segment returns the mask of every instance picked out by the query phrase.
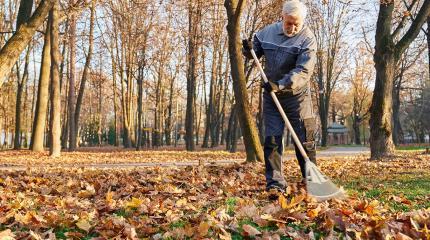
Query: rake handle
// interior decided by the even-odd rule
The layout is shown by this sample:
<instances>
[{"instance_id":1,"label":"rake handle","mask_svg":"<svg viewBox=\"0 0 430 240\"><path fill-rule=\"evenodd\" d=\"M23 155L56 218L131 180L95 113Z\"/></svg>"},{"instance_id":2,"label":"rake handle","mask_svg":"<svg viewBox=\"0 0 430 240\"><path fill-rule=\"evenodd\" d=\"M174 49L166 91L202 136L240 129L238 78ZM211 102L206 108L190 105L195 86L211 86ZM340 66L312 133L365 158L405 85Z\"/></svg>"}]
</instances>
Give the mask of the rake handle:
<instances>
[{"instance_id":1,"label":"rake handle","mask_svg":"<svg viewBox=\"0 0 430 240\"><path fill-rule=\"evenodd\" d=\"M273 100L279 111L287 127L287 128L290 132L296 145L299 149L306 162L310 161L309 157L308 156L292 126L281 105L274 91L271 91L270 94L272 96ZM250 51L259 70L260 71L264 81L266 83L269 81L266 76L262 67L253 49L250 50Z\"/></svg>"}]
</instances>

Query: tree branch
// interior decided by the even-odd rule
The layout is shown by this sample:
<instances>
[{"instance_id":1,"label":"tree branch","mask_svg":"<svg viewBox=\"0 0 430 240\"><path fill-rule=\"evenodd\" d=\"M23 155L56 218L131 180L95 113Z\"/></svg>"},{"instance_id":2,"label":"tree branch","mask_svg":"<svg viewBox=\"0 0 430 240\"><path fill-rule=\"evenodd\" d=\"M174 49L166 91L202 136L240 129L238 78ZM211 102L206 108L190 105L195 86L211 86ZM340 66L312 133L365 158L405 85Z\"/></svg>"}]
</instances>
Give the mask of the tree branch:
<instances>
[{"instance_id":1,"label":"tree branch","mask_svg":"<svg viewBox=\"0 0 430 240\"><path fill-rule=\"evenodd\" d=\"M30 19L19 27L16 32L8 41L0 51L0 89L2 85L4 80L4 79L14 63L24 49L28 44L37 29L44 21L49 11L52 7L55 1L56 0L42 0L38 7L34 12Z\"/></svg>"},{"instance_id":2,"label":"tree branch","mask_svg":"<svg viewBox=\"0 0 430 240\"><path fill-rule=\"evenodd\" d=\"M395 30L392 34L392 37L395 38L396 38L398 34L399 34L401 29L403 28L405 23L408 18L409 15L405 13L401 20L399 24ZM403 1L406 7L407 11L411 12L411 11L414 6L418 1L419 0L414 0L409 7L405 1Z\"/></svg>"},{"instance_id":3,"label":"tree branch","mask_svg":"<svg viewBox=\"0 0 430 240\"><path fill-rule=\"evenodd\" d=\"M419 33L421 30L421 28L427 19L427 18L430 13L430 0L425 0L422 6L413 22L408 30L401 40L397 43L395 47L396 49L395 53L396 55L396 59L398 59L405 50L416 37Z\"/></svg>"}]
</instances>

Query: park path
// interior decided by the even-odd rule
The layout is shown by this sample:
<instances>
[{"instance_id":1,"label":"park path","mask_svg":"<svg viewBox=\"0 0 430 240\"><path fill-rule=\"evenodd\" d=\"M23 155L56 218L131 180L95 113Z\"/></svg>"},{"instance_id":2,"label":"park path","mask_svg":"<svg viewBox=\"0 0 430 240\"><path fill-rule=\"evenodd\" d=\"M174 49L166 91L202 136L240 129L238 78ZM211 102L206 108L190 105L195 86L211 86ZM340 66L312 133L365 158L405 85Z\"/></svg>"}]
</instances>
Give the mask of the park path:
<instances>
[{"instance_id":1,"label":"park path","mask_svg":"<svg viewBox=\"0 0 430 240\"><path fill-rule=\"evenodd\" d=\"M38 164L30 167L33 169L56 168L75 168L98 169L132 169L142 167L177 167L196 166L203 165L207 166L220 165L225 165L244 162L242 159L235 159L229 160L228 159L224 160L208 161L207 160L199 162L200 161L174 162L155 162L125 163L112 163L84 164L72 164L44 165ZM318 151L317 157L321 158L358 156L359 155L368 155L370 152L368 148L364 147L331 147L324 150ZM14 164L0 164L0 171L4 170L9 171L13 171L26 170L29 166ZM294 158L295 154L290 151L283 156L286 158Z\"/></svg>"}]
</instances>

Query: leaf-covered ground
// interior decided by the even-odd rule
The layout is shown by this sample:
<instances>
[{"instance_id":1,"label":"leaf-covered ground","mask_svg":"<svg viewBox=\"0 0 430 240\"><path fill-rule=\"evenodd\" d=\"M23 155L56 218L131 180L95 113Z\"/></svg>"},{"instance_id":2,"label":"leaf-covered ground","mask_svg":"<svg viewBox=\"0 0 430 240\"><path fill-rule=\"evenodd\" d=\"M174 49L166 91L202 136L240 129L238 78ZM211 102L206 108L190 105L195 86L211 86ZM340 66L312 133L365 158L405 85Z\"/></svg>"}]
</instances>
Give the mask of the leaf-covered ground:
<instances>
[{"instance_id":1,"label":"leaf-covered ground","mask_svg":"<svg viewBox=\"0 0 430 240\"><path fill-rule=\"evenodd\" d=\"M43 168L29 168L25 171L0 170L0 239L139 239L143 238L158 239L246 239L250 238L263 239L430 239L430 156L417 153L402 153L383 161L370 161L365 157L350 157L322 159L318 162L322 171L347 190L350 198L340 201L316 202L307 196L303 188L296 183L299 179L297 163L288 158L285 163L285 171L289 184L287 194L276 201L268 201L264 189L263 164L233 164L226 166L157 167L116 170L56 167L56 164L73 161L71 155L52 163ZM213 152L204 152L192 154L184 152L171 152L178 160L203 155L208 159L243 159L244 155ZM34 155L29 152L12 152L20 162L27 161L42 166L45 155ZM97 160L96 153L82 153L74 155L75 161ZM163 156L174 161L174 157L166 156L165 152L139 153L152 159ZM111 158L121 159L124 153L119 152L120 157L112 153ZM8 164L17 163L7 158ZM7 155L3 151L0 156Z\"/></svg>"}]
</instances>

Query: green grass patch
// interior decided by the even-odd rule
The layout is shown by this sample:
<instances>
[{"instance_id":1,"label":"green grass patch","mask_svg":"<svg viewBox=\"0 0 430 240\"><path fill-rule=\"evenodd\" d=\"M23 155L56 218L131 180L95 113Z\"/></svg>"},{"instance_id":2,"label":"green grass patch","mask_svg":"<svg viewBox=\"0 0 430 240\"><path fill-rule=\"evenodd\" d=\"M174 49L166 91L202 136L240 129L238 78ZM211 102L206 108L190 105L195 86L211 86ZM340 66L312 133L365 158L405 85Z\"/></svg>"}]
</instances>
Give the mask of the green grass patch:
<instances>
[{"instance_id":1,"label":"green grass patch","mask_svg":"<svg viewBox=\"0 0 430 240\"><path fill-rule=\"evenodd\" d=\"M398 146L397 145L396 150L410 150L408 151L415 150L426 150L426 148L430 148L430 146L426 145L428 146L424 146L410 145L405 145L403 146Z\"/></svg>"},{"instance_id":2,"label":"green grass patch","mask_svg":"<svg viewBox=\"0 0 430 240\"><path fill-rule=\"evenodd\" d=\"M174 222L172 222L169 226L169 228L173 230L173 229L180 228L184 228L186 226L187 222L182 220L178 220Z\"/></svg>"},{"instance_id":3,"label":"green grass patch","mask_svg":"<svg viewBox=\"0 0 430 240\"><path fill-rule=\"evenodd\" d=\"M237 198L233 197L231 197L226 200L227 210L227 214L230 214L228 215L233 216L234 214L234 209L237 203Z\"/></svg>"},{"instance_id":4,"label":"green grass patch","mask_svg":"<svg viewBox=\"0 0 430 240\"><path fill-rule=\"evenodd\" d=\"M345 187L349 195L354 195L365 196L366 198L377 199L377 200L387 204L391 209L391 210L396 212L403 211L409 211L426 208L430 208L430 202L426 200L430 193L430 174L411 173L410 174L386 176L367 178L352 179L337 183ZM409 200L411 204L393 201L390 197L397 196Z\"/></svg>"},{"instance_id":5,"label":"green grass patch","mask_svg":"<svg viewBox=\"0 0 430 240\"><path fill-rule=\"evenodd\" d=\"M84 236L84 237L80 239L85 240L89 240L95 237L96 237L100 236L98 234L94 232L90 233L85 232L84 230L71 228L63 227L58 228L54 229L54 233L57 239L69 239L71 238L66 236L67 232L78 232L83 234Z\"/></svg>"},{"instance_id":6,"label":"green grass patch","mask_svg":"<svg viewBox=\"0 0 430 240\"><path fill-rule=\"evenodd\" d=\"M120 210L116 210L114 213L114 215L118 216L122 216L122 217L126 218L132 215L132 212L130 211L125 210L127 209L118 209Z\"/></svg>"}]
</instances>

